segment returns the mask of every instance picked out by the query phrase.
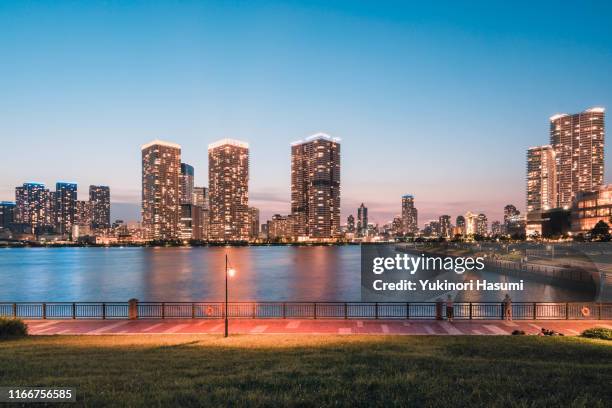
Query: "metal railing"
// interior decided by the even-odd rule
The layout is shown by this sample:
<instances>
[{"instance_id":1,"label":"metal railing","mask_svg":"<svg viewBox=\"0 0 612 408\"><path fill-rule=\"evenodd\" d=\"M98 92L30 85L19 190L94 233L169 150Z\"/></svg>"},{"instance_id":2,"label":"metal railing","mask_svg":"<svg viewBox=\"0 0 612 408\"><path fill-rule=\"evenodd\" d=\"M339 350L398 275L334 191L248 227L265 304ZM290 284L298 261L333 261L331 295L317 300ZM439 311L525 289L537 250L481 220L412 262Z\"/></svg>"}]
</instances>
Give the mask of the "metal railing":
<instances>
[{"instance_id":1,"label":"metal railing","mask_svg":"<svg viewBox=\"0 0 612 408\"><path fill-rule=\"evenodd\" d=\"M215 319L224 318L224 302L32 302L16 302L12 303L0 302L0 317L13 317L27 319L168 319L176 318ZM424 303L376 302L229 302L228 307L228 318L275 319L379 319L446 319L446 308L443 302ZM592 319L599 320L612 319L612 303L573 302L565 303L515 302L511 303L512 319L519 320L548 319L552 320L579 319ZM502 302L453 303L454 318L458 320L505 319L506 305Z\"/></svg>"}]
</instances>

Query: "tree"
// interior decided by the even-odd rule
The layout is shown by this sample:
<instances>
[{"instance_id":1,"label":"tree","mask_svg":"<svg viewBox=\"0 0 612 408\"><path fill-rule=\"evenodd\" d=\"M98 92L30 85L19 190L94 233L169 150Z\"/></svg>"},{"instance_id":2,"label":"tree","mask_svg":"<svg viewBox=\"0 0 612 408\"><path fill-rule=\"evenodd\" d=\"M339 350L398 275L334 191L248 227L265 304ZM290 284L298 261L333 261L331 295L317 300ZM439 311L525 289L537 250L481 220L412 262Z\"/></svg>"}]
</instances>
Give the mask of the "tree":
<instances>
[{"instance_id":1,"label":"tree","mask_svg":"<svg viewBox=\"0 0 612 408\"><path fill-rule=\"evenodd\" d=\"M610 241L610 228L608 224L601 219L593 228L590 232L591 238L598 241Z\"/></svg>"}]
</instances>

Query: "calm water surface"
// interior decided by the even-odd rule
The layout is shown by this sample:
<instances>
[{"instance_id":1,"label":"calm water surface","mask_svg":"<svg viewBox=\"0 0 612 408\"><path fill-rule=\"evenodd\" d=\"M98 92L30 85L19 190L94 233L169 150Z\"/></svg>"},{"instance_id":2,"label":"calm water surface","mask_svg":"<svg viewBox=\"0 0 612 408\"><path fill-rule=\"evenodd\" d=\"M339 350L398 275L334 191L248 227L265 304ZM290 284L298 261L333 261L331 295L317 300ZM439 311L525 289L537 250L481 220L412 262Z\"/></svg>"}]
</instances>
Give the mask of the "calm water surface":
<instances>
[{"instance_id":1,"label":"calm water surface","mask_svg":"<svg viewBox=\"0 0 612 408\"><path fill-rule=\"evenodd\" d=\"M230 300L239 301L259 300L278 301L357 301L361 300L360 279L360 248L356 246L318 247L252 247L150 248L28 248L0 249L0 301L124 301L133 297L146 301L221 301L224 295L224 256L226 252L237 274L230 282ZM536 282L528 282L524 293L513 295L515 301L557 301L582 300L584 294ZM500 301L500 294L467 293L458 297L456 301ZM517 277L507 277L496 273L482 272L477 277L493 281L517 281Z\"/></svg>"}]
</instances>

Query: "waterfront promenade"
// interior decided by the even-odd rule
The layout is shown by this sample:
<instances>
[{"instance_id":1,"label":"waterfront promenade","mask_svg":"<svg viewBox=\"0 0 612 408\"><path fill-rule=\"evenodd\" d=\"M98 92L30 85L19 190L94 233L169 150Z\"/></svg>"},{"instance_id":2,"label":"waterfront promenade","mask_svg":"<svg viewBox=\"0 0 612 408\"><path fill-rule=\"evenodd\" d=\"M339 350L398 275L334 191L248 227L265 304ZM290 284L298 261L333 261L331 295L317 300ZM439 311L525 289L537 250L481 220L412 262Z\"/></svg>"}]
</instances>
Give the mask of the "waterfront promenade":
<instances>
[{"instance_id":1,"label":"waterfront promenade","mask_svg":"<svg viewBox=\"0 0 612 408\"><path fill-rule=\"evenodd\" d=\"M509 335L515 330L524 330L526 334L537 334L542 328L551 329L569 336L575 336L588 328L597 327L612 328L612 320L531 320L511 321L489 320L448 322L444 321L363 320L314 320L236 319L230 321L230 334L338 334L349 335L353 334L368 335ZM112 335L149 334L153 335L166 334L222 334L224 325L221 319L200 320L186 319L150 319L146 320L55 320L51 321L37 320L26 320L31 335Z\"/></svg>"}]
</instances>

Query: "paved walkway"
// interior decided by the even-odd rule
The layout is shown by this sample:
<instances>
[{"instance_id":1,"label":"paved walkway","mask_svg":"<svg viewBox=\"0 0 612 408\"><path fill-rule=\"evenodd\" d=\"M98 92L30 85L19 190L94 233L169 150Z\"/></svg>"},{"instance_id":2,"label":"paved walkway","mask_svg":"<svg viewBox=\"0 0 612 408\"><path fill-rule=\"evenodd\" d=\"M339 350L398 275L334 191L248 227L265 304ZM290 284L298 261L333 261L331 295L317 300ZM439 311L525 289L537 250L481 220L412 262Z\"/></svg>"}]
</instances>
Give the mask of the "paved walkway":
<instances>
[{"instance_id":1,"label":"paved walkway","mask_svg":"<svg viewBox=\"0 0 612 408\"><path fill-rule=\"evenodd\" d=\"M598 327L612 328L612 320L588 320L508 321L495 320L491 321L457 321L450 323L445 321L385 320L328 320L234 319L229 321L230 333L253 334L379 334L404 335L509 335L515 329L523 330L529 334L536 334L544 327L572 336L577 335L587 328ZM172 319L152 319L150 320L32 320L26 321L29 326L30 333L36 335L72 335L77 334L94 335L117 334L223 334L224 320Z\"/></svg>"}]
</instances>

